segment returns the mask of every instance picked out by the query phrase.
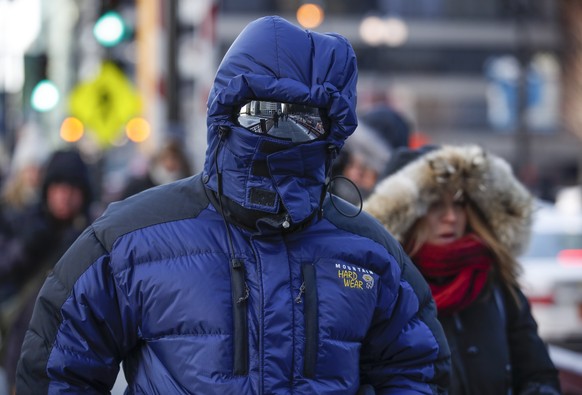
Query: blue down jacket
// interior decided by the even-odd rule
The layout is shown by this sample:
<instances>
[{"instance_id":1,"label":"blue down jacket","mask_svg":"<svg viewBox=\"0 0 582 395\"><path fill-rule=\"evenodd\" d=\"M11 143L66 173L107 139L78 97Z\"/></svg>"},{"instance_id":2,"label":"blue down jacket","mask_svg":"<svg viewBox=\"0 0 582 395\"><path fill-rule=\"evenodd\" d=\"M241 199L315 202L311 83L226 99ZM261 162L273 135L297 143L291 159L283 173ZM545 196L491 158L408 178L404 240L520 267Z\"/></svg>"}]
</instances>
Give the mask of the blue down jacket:
<instances>
[{"instance_id":1,"label":"blue down jacket","mask_svg":"<svg viewBox=\"0 0 582 395\"><path fill-rule=\"evenodd\" d=\"M344 201L323 199L327 172L334 155L355 127L355 96L356 66L352 49L343 37L303 31L280 18L267 16L249 25L235 42L220 65L209 101L207 158L204 171L197 176L151 189L110 206L104 215L89 227L57 264L41 291L27 335L18 369L17 386L19 393L108 393L122 364L131 394L355 394L364 383L374 386L377 393L443 394L449 367L449 353L428 287L399 246L378 222L363 214L351 219L339 213L354 209ZM232 110L253 97L316 105L328 112L330 132L321 139L297 145L254 134L236 124Z\"/></svg>"}]
</instances>

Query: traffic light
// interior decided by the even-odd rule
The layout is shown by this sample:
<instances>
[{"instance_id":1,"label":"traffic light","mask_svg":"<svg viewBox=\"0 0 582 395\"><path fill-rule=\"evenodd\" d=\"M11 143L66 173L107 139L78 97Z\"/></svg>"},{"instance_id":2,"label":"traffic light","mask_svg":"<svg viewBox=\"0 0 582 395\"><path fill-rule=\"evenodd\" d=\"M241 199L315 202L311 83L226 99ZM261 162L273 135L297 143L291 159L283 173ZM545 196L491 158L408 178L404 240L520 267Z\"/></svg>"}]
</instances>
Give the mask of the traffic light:
<instances>
[{"instance_id":1,"label":"traffic light","mask_svg":"<svg viewBox=\"0 0 582 395\"><path fill-rule=\"evenodd\" d=\"M51 110L55 108L58 103L60 99L60 94L58 89L54 83L50 80L44 79L37 83L37 85L33 88L31 96L31 105L34 110L41 112L46 112Z\"/></svg>"},{"instance_id":2,"label":"traffic light","mask_svg":"<svg viewBox=\"0 0 582 395\"><path fill-rule=\"evenodd\" d=\"M118 12L114 11L108 11L99 17L93 28L93 33L97 41L102 45L106 47L112 47L120 43L125 37L127 29L124 20Z\"/></svg>"}]
</instances>

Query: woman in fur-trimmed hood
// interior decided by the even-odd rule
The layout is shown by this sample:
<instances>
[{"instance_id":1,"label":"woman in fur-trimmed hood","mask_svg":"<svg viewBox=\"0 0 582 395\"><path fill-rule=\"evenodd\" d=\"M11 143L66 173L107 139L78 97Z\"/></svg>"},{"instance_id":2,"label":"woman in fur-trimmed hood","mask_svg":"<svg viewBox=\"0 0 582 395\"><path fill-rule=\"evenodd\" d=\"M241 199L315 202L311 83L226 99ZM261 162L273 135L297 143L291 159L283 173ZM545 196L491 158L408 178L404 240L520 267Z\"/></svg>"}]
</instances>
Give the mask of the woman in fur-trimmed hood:
<instances>
[{"instance_id":1,"label":"woman in fur-trimmed hood","mask_svg":"<svg viewBox=\"0 0 582 395\"><path fill-rule=\"evenodd\" d=\"M452 354L451 394L560 394L560 388L555 368L540 337L527 300L518 286L519 265L515 258L528 243L533 209L533 197L514 176L508 162L476 146L447 146L426 146L416 150L404 148L395 152L388 166L388 176L378 184L374 192L364 204L364 209L378 219L399 241L430 285Z\"/></svg>"}]
</instances>

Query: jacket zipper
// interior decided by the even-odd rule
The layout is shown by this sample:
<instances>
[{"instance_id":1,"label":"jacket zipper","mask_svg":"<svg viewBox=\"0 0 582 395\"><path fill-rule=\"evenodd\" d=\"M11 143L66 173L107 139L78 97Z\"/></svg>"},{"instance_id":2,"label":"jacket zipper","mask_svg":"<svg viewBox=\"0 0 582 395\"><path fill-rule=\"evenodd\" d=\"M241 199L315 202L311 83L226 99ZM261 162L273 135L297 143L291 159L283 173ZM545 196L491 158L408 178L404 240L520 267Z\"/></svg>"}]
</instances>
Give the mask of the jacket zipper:
<instances>
[{"instance_id":1,"label":"jacket zipper","mask_svg":"<svg viewBox=\"0 0 582 395\"><path fill-rule=\"evenodd\" d=\"M234 375L248 375L248 346L248 327L247 302L249 295L249 291L245 277L245 268L243 262L237 258L233 258L231 266L231 282L233 309L234 348Z\"/></svg>"},{"instance_id":2,"label":"jacket zipper","mask_svg":"<svg viewBox=\"0 0 582 395\"><path fill-rule=\"evenodd\" d=\"M303 281L298 295L295 300L297 304L302 302L301 296L305 296L303 305L304 315L305 339L304 362L304 376L308 378L314 378L316 365L318 346L318 305L317 290L315 280L315 267L310 264L302 265L302 273Z\"/></svg>"}]
</instances>

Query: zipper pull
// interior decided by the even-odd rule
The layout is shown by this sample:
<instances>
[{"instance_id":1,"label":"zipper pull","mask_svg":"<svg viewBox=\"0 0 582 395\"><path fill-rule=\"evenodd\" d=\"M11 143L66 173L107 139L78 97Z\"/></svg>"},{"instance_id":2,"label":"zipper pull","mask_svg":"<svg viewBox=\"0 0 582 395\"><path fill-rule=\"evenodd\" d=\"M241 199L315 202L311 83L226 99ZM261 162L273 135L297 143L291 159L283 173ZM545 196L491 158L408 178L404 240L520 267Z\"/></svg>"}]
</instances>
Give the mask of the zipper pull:
<instances>
[{"instance_id":1,"label":"zipper pull","mask_svg":"<svg viewBox=\"0 0 582 395\"><path fill-rule=\"evenodd\" d=\"M289 216L290 215L286 215L284 221L282 222L282 226L284 229L288 229L290 227Z\"/></svg>"},{"instance_id":2,"label":"zipper pull","mask_svg":"<svg viewBox=\"0 0 582 395\"><path fill-rule=\"evenodd\" d=\"M233 269L240 269L242 266L242 261L236 258L232 258L231 260L231 264Z\"/></svg>"},{"instance_id":3,"label":"zipper pull","mask_svg":"<svg viewBox=\"0 0 582 395\"><path fill-rule=\"evenodd\" d=\"M296 298L295 299L295 303L299 304L302 303L302 297L305 292L305 282L303 282L300 287L299 292Z\"/></svg>"},{"instance_id":4,"label":"zipper pull","mask_svg":"<svg viewBox=\"0 0 582 395\"><path fill-rule=\"evenodd\" d=\"M238 299L236 303L239 304L244 302L249 299L250 291L245 281L244 287L245 286L244 292L243 296L242 296Z\"/></svg>"},{"instance_id":5,"label":"zipper pull","mask_svg":"<svg viewBox=\"0 0 582 395\"><path fill-rule=\"evenodd\" d=\"M245 302L249 297L250 291L246 282L245 278L245 273L243 261L237 258L232 258L231 261L232 269L235 270L235 273L239 273L241 274L236 276L239 277L244 286L244 290L242 290L242 296L239 297L236 302L238 304Z\"/></svg>"}]
</instances>

